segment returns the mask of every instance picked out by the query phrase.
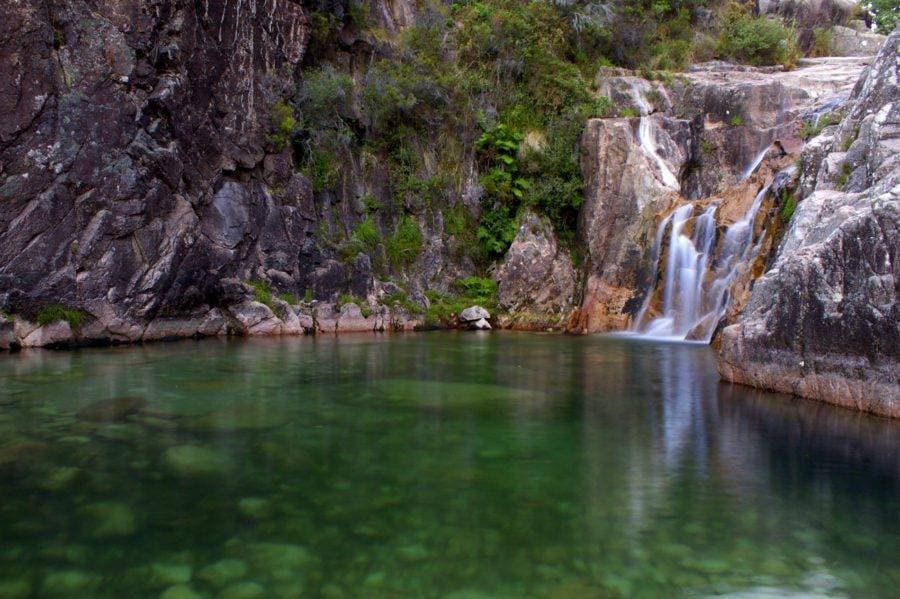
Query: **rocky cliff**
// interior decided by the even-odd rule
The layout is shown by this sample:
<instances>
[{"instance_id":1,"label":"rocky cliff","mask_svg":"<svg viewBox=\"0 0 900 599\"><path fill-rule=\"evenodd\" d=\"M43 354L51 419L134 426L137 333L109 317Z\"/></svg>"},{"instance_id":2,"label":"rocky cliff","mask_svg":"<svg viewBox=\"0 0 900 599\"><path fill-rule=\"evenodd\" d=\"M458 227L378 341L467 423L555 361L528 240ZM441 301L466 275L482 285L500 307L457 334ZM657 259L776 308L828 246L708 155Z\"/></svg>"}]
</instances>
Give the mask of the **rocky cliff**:
<instances>
[{"instance_id":1,"label":"rocky cliff","mask_svg":"<svg viewBox=\"0 0 900 599\"><path fill-rule=\"evenodd\" d=\"M804 149L797 208L773 264L755 284L750 302L735 324L724 329L721 338L719 369L725 379L799 395L888 416L900 417L900 273L896 270L900 256L900 68L900 31L890 36L873 64L858 82L841 124L828 127Z\"/></svg>"}]
</instances>

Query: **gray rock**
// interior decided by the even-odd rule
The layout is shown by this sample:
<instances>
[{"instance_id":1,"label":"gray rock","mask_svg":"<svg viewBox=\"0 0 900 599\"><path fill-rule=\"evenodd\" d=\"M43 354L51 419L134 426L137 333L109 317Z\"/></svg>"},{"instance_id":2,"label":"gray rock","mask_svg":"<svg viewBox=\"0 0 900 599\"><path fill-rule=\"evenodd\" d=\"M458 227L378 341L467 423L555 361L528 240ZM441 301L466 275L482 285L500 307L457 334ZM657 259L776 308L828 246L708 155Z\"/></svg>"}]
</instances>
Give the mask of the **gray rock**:
<instances>
[{"instance_id":1,"label":"gray rock","mask_svg":"<svg viewBox=\"0 0 900 599\"><path fill-rule=\"evenodd\" d=\"M813 177L806 173L803 195L775 260L770 269L756 282L749 305L735 324L723 330L718 363L720 373L727 380L795 394L886 416L900 417L900 328L900 308L897 289L900 243L900 109L898 80L900 32L895 30L856 87L846 116L837 129L813 146L821 163L804 162L804 169L818 173ZM853 189L841 188L826 172L845 160L844 147L849 139L857 167L863 171Z\"/></svg>"},{"instance_id":2,"label":"gray rock","mask_svg":"<svg viewBox=\"0 0 900 599\"><path fill-rule=\"evenodd\" d=\"M483 318L469 324L471 328L477 330L491 330L491 326L489 322Z\"/></svg>"},{"instance_id":3,"label":"gray rock","mask_svg":"<svg viewBox=\"0 0 900 599\"><path fill-rule=\"evenodd\" d=\"M884 43L886 36L866 31L862 31L838 25L831 28L832 35L831 52L834 56L872 56L876 55Z\"/></svg>"},{"instance_id":4,"label":"gray rock","mask_svg":"<svg viewBox=\"0 0 900 599\"><path fill-rule=\"evenodd\" d=\"M107 502L100 502L88 505L81 509L82 514L88 518L92 536L99 538L131 536L137 529L136 517L130 506L124 503L109 501Z\"/></svg>"},{"instance_id":5,"label":"gray rock","mask_svg":"<svg viewBox=\"0 0 900 599\"><path fill-rule=\"evenodd\" d=\"M490 319L490 313L485 308L476 305L466 308L460 312L459 317L460 321L467 323L470 322L475 322L484 319Z\"/></svg>"}]
</instances>

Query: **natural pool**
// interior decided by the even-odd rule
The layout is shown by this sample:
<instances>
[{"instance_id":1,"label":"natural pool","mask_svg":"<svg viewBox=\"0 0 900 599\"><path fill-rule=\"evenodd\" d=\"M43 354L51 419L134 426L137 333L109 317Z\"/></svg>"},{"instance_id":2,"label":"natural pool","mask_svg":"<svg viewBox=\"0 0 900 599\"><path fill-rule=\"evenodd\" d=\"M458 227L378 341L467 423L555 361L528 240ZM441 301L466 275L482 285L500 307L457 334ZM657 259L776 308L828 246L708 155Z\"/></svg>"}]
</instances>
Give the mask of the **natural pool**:
<instances>
[{"instance_id":1,"label":"natural pool","mask_svg":"<svg viewBox=\"0 0 900 599\"><path fill-rule=\"evenodd\" d=\"M174 597L577 597L737 595L890 596L900 583L900 424L827 406L719 383L709 348L605 338L502 333L435 334L192 342L62 352L36 351L0 356L0 598L57 596Z\"/></svg>"}]
</instances>

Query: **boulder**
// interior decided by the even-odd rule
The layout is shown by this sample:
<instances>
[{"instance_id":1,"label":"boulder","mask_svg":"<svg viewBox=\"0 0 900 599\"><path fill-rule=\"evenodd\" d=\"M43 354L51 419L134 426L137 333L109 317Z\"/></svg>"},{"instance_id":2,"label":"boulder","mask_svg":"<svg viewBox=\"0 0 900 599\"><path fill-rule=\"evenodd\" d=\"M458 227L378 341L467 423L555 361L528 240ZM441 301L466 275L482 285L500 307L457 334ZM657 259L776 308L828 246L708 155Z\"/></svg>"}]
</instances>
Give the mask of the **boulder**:
<instances>
[{"instance_id":1,"label":"boulder","mask_svg":"<svg viewBox=\"0 0 900 599\"><path fill-rule=\"evenodd\" d=\"M137 413L147 404L144 398L136 396L125 396L100 401L83 408L77 412L77 419L88 422L103 423L120 422Z\"/></svg>"},{"instance_id":2,"label":"boulder","mask_svg":"<svg viewBox=\"0 0 900 599\"><path fill-rule=\"evenodd\" d=\"M490 319L490 313L483 307L475 305L476 306L471 306L461 311L459 315L459 320L464 323L467 323Z\"/></svg>"},{"instance_id":3,"label":"boulder","mask_svg":"<svg viewBox=\"0 0 900 599\"><path fill-rule=\"evenodd\" d=\"M847 27L836 25L832 29L831 53L835 56L872 56L878 53L886 38L886 36L871 32L863 31Z\"/></svg>"},{"instance_id":4,"label":"boulder","mask_svg":"<svg viewBox=\"0 0 900 599\"><path fill-rule=\"evenodd\" d=\"M179 476L187 478L214 476L223 475L228 469L229 463L220 453L213 449L195 445L181 445L169 448L164 454L163 460L167 467Z\"/></svg>"},{"instance_id":5,"label":"boulder","mask_svg":"<svg viewBox=\"0 0 900 599\"><path fill-rule=\"evenodd\" d=\"M498 283L498 299L501 307L510 312L526 311L539 314L549 322L558 322L574 305L577 282L577 275L570 254L558 244L554 230L549 221L529 211L522 217L516 236L498 268L492 275Z\"/></svg>"},{"instance_id":6,"label":"boulder","mask_svg":"<svg viewBox=\"0 0 900 599\"><path fill-rule=\"evenodd\" d=\"M483 318L471 323L470 324L470 328L477 330L491 330L491 324L485 319Z\"/></svg>"}]
</instances>

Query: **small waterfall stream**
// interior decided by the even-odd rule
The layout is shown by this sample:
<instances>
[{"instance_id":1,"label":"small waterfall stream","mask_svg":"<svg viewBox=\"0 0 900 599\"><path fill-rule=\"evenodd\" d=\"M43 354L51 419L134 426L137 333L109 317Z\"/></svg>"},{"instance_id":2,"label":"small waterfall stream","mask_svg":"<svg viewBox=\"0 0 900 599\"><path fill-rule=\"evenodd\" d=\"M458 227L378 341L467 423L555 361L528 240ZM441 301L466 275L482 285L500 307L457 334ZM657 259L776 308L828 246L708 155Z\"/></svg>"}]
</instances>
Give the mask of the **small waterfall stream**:
<instances>
[{"instance_id":1,"label":"small waterfall stream","mask_svg":"<svg viewBox=\"0 0 900 599\"><path fill-rule=\"evenodd\" d=\"M663 159L659 156L651 125L651 121L649 116L642 116L639 121L638 136L640 146L645 154L653 160L660 173L665 186L675 189L680 189L680 187L678 179Z\"/></svg>"},{"instance_id":2,"label":"small waterfall stream","mask_svg":"<svg viewBox=\"0 0 900 599\"><path fill-rule=\"evenodd\" d=\"M768 185L760 189L751 205L742 218L728 227L716 252L716 204L709 205L694 219L695 203L683 204L659 224L652 251L654 274L648 294L631 331L650 338L674 340L695 340L708 343L715 329L728 307L730 289L737 275L757 256L759 246L753 244L753 223L768 189ZM668 231L669 237L667 247L661 313L649 321L647 316L658 281L659 262L662 257L662 243ZM693 226L688 233L687 228L693 218Z\"/></svg>"}]
</instances>

